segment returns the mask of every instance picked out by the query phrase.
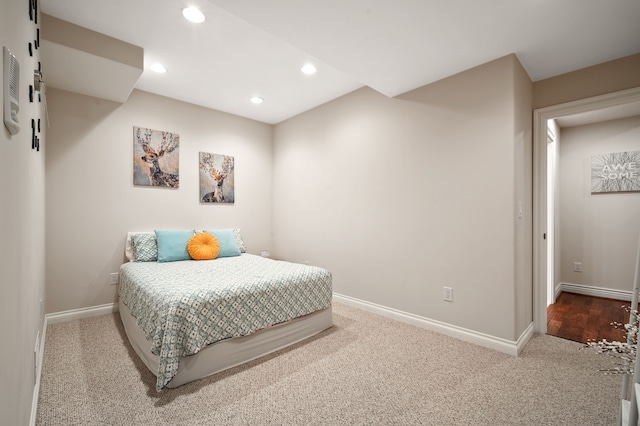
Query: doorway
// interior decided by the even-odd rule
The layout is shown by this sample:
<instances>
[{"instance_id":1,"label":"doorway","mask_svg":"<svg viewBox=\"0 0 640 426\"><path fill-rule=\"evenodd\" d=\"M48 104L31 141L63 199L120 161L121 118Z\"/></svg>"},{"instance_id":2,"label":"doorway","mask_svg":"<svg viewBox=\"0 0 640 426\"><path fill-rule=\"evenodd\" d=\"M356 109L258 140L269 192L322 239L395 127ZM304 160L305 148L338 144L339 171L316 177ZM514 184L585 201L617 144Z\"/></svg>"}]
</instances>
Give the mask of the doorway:
<instances>
[{"instance_id":1,"label":"doorway","mask_svg":"<svg viewBox=\"0 0 640 426\"><path fill-rule=\"evenodd\" d=\"M549 202L549 196L553 194L549 187L549 135L553 130L550 125L550 120L570 120L585 124L633 116L640 115L640 88L635 88L534 110L533 149L534 149L533 228L533 308L534 332L547 334L547 307L555 295L553 278L555 274L555 248L548 237L553 237L554 210L553 202Z\"/></svg>"}]
</instances>

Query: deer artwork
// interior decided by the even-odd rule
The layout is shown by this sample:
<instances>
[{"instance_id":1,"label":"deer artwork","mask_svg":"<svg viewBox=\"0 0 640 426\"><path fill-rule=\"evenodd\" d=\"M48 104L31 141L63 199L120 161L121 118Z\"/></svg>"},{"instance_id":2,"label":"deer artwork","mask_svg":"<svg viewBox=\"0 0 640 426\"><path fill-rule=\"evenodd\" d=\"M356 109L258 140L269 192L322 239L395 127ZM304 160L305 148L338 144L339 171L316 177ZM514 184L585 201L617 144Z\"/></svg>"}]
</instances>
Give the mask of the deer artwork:
<instances>
[{"instance_id":1,"label":"deer artwork","mask_svg":"<svg viewBox=\"0 0 640 426\"><path fill-rule=\"evenodd\" d=\"M164 186L174 188L179 188L179 175L175 174L167 173L161 170L158 160L165 155L170 153L177 149L179 145L179 136L169 132L161 131L162 139L159 149L157 151L151 147L151 129L136 128L136 139L141 145L146 154L140 158L145 162L149 164L149 175L151 186Z\"/></svg>"},{"instance_id":2,"label":"deer artwork","mask_svg":"<svg viewBox=\"0 0 640 426\"><path fill-rule=\"evenodd\" d=\"M221 157L218 155L207 153L200 153L200 168L211 176L214 180L213 191L205 194L202 198L202 202L208 202L229 203L234 201L232 197L226 199L223 190L223 185L226 178L232 173L234 166L234 161L232 156L222 156L222 164L220 168L216 168L214 163L215 157Z\"/></svg>"}]
</instances>

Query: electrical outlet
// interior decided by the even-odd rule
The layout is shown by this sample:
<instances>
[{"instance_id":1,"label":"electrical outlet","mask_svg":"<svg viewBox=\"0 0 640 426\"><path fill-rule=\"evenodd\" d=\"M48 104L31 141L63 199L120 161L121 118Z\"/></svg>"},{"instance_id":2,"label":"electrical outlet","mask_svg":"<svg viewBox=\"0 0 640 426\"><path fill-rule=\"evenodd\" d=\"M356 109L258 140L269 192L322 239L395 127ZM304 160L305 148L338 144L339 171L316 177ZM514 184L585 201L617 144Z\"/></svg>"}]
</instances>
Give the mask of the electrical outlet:
<instances>
[{"instance_id":1,"label":"electrical outlet","mask_svg":"<svg viewBox=\"0 0 640 426\"><path fill-rule=\"evenodd\" d=\"M453 292L451 287L443 287L443 299L446 301L452 302L453 300Z\"/></svg>"},{"instance_id":2,"label":"electrical outlet","mask_svg":"<svg viewBox=\"0 0 640 426\"><path fill-rule=\"evenodd\" d=\"M580 262L574 262L573 265L573 271L576 272L582 272L582 263Z\"/></svg>"},{"instance_id":3,"label":"electrical outlet","mask_svg":"<svg viewBox=\"0 0 640 426\"><path fill-rule=\"evenodd\" d=\"M110 276L110 283L111 285L115 285L119 283L119 273L111 273Z\"/></svg>"}]
</instances>

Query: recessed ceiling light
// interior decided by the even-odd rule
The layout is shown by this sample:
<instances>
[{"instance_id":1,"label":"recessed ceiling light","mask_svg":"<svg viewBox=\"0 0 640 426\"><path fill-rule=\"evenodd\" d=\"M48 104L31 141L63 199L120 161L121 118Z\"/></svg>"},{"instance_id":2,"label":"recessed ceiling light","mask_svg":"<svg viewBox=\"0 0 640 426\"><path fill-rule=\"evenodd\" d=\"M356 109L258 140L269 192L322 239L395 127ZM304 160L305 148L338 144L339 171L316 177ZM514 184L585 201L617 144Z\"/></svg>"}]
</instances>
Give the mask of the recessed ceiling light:
<instances>
[{"instance_id":1,"label":"recessed ceiling light","mask_svg":"<svg viewBox=\"0 0 640 426\"><path fill-rule=\"evenodd\" d=\"M258 96L254 96L250 98L250 101L255 104L259 104L263 102L263 98L262 98Z\"/></svg>"},{"instance_id":2,"label":"recessed ceiling light","mask_svg":"<svg viewBox=\"0 0 640 426\"><path fill-rule=\"evenodd\" d=\"M317 70L315 66L313 64L307 63L309 64L305 64L301 69L301 71L305 74L310 75L315 74Z\"/></svg>"},{"instance_id":3,"label":"recessed ceiling light","mask_svg":"<svg viewBox=\"0 0 640 426\"><path fill-rule=\"evenodd\" d=\"M167 72L167 68L162 65L163 64L155 63L149 68L152 70L157 73L165 73Z\"/></svg>"},{"instance_id":4,"label":"recessed ceiling light","mask_svg":"<svg viewBox=\"0 0 640 426\"><path fill-rule=\"evenodd\" d=\"M204 22L205 18L205 16L200 10L195 7L188 7L182 10L182 12L183 16L188 20L194 23L200 23Z\"/></svg>"}]
</instances>

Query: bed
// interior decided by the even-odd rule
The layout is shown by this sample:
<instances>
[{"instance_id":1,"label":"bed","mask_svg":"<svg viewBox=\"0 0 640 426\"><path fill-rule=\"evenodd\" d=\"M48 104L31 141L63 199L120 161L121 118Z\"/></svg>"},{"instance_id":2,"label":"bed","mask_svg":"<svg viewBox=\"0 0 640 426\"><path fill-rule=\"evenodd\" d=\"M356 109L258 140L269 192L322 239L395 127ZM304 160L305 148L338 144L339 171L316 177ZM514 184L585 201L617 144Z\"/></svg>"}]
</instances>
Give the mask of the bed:
<instances>
[{"instance_id":1,"label":"bed","mask_svg":"<svg viewBox=\"0 0 640 426\"><path fill-rule=\"evenodd\" d=\"M238 231L236 237L242 250L210 260L196 260L184 259L165 261L141 260L143 256L130 255L128 251L135 251L135 234L146 234L151 241L153 233L129 233L127 240L127 255L130 261L122 265L120 271L119 301L120 315L128 338L134 350L142 361L157 378L156 389L173 388L260 357L308 338L332 326L332 281L330 272L323 268L274 260L246 253ZM158 238L155 243L161 258L161 242Z\"/></svg>"}]
</instances>

